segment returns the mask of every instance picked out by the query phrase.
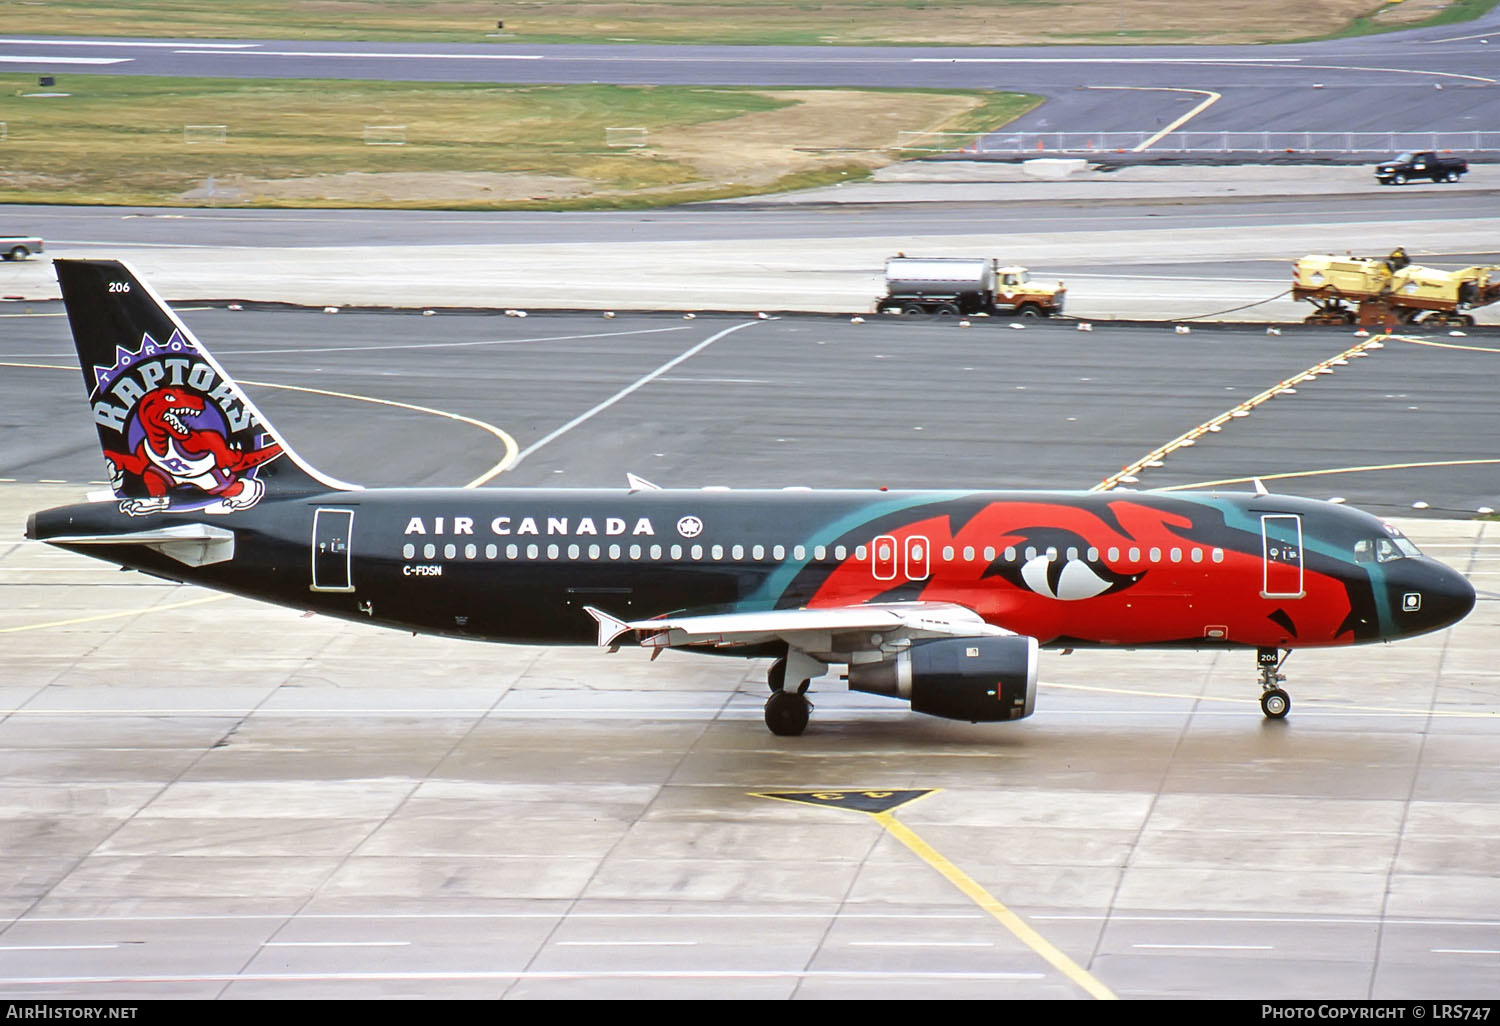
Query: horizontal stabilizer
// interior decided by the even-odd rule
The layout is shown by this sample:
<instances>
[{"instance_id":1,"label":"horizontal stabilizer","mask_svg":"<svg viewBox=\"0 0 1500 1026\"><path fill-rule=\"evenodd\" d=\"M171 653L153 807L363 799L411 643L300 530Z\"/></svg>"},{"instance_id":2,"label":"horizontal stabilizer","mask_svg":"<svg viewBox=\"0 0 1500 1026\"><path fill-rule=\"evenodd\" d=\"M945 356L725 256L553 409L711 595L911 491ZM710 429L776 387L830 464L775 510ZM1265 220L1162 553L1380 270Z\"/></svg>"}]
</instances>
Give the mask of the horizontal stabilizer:
<instances>
[{"instance_id":1,"label":"horizontal stabilizer","mask_svg":"<svg viewBox=\"0 0 1500 1026\"><path fill-rule=\"evenodd\" d=\"M235 541L234 531L225 528L203 524L181 524L167 527L119 534L61 536L46 538L47 543L61 545L138 545L151 549L189 566L200 566L229 561L234 557Z\"/></svg>"}]
</instances>

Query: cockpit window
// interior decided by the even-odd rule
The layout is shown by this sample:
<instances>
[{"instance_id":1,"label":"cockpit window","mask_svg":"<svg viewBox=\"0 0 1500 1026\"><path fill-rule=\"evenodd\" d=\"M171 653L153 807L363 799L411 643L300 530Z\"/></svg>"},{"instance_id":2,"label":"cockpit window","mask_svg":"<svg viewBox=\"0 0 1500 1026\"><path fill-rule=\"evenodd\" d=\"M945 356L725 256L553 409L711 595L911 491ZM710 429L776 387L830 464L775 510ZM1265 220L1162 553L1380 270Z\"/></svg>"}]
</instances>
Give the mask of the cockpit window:
<instances>
[{"instance_id":1,"label":"cockpit window","mask_svg":"<svg viewBox=\"0 0 1500 1026\"><path fill-rule=\"evenodd\" d=\"M1376 562L1385 563L1404 558L1419 556L1420 552L1416 546L1398 532L1392 536L1358 540L1354 548L1356 561L1362 563Z\"/></svg>"}]
</instances>

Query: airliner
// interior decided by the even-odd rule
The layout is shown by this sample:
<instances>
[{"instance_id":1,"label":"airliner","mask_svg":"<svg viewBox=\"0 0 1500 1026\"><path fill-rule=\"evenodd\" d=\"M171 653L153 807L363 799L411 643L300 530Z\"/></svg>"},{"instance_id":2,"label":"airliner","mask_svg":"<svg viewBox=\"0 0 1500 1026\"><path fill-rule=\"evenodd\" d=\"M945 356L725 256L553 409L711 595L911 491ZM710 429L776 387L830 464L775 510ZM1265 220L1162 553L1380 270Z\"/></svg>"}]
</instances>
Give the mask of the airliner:
<instances>
[{"instance_id":1,"label":"airliner","mask_svg":"<svg viewBox=\"0 0 1500 1026\"><path fill-rule=\"evenodd\" d=\"M326 477L301 458L179 318L128 265L116 260L54 260L113 494L32 514L26 537L162 578L358 622L461 639L545 645L626 646L770 659L765 724L778 736L801 735L810 720L809 684L841 666L850 689L899 699L917 712L975 723L1021 719L1036 709L1040 649L1113 648L1253 649L1263 714L1279 720L1291 709L1282 668L1291 650L1393 641L1447 628L1471 611L1476 592L1461 574L1422 553L1394 525L1345 505L1276 494L1036 491L663 490L631 475L620 489L483 488L363 488Z\"/></svg>"}]
</instances>

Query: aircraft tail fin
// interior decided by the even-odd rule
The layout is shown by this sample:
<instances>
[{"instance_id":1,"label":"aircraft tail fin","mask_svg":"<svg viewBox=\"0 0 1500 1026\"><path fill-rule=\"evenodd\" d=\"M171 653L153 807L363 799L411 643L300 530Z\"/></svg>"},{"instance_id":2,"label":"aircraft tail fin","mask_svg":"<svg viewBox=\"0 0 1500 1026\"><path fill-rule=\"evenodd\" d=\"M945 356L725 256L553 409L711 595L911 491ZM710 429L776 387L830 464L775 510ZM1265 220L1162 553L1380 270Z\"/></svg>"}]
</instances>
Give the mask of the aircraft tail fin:
<instances>
[{"instance_id":1,"label":"aircraft tail fin","mask_svg":"<svg viewBox=\"0 0 1500 1026\"><path fill-rule=\"evenodd\" d=\"M128 265L117 260L53 260L112 486L124 512L140 515L165 511L227 513L250 507L266 495L312 494L355 487L326 477L301 460L171 309Z\"/></svg>"}]
</instances>

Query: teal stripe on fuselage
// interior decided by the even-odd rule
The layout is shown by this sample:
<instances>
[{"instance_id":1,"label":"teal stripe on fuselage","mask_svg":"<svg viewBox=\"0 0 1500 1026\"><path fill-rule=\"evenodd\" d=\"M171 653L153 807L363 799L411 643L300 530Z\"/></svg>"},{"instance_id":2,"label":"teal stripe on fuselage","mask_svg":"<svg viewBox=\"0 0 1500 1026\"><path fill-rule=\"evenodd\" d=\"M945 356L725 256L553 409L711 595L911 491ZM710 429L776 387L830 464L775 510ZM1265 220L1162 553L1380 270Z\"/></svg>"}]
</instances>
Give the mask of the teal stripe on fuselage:
<instances>
[{"instance_id":1,"label":"teal stripe on fuselage","mask_svg":"<svg viewBox=\"0 0 1500 1026\"><path fill-rule=\"evenodd\" d=\"M749 596L737 603L735 609L743 611L754 611L776 608L778 601L798 575L812 560L812 549L818 545L829 545L856 528L887 515L935 503L944 503L984 497L982 492L923 492L893 495L889 500L873 502L850 512L816 531L807 541L808 557L800 561L785 561L762 580L760 586Z\"/></svg>"},{"instance_id":2,"label":"teal stripe on fuselage","mask_svg":"<svg viewBox=\"0 0 1500 1026\"><path fill-rule=\"evenodd\" d=\"M1378 563L1358 563L1353 551L1308 533L1308 512L1303 509L1289 509L1284 512L1299 514L1303 523L1303 551L1310 549L1327 558L1351 568L1355 575L1364 575L1371 585L1371 592L1378 620L1379 635L1388 637L1395 634L1395 625L1383 570ZM1260 514L1241 507L1232 501L1212 496L1195 495L1183 492L1173 492L1173 497L1216 508L1222 512L1227 526L1260 537L1262 532ZM1268 508L1263 512L1274 513L1279 510ZM1301 499L1300 502L1312 502L1317 500Z\"/></svg>"}]
</instances>

